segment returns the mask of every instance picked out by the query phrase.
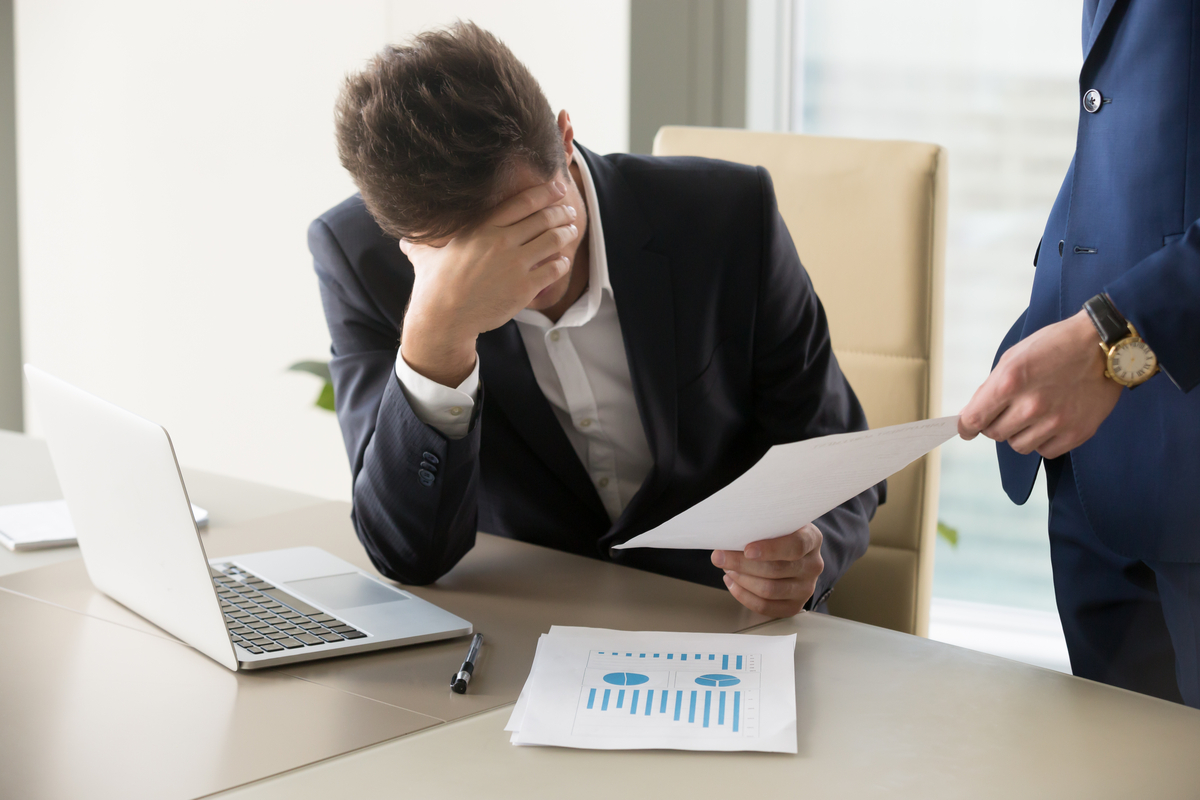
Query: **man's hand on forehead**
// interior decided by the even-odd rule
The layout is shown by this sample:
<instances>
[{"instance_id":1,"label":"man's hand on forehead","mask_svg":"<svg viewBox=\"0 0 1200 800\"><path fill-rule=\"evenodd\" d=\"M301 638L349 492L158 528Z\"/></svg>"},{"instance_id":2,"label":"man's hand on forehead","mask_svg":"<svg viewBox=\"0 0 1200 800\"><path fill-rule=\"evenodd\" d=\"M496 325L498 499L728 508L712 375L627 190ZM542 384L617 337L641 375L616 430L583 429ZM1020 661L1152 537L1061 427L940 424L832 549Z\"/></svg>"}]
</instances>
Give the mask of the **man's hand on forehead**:
<instances>
[{"instance_id":1,"label":"man's hand on forehead","mask_svg":"<svg viewBox=\"0 0 1200 800\"><path fill-rule=\"evenodd\" d=\"M575 208L563 202L567 187L557 180L530 187L501 202L482 224L435 246L401 240L400 247L414 267L415 281L402 332L402 353L407 363L419 373L446 386L457 386L474 369L476 336L507 323L542 292L568 274L571 261L561 252L579 237Z\"/></svg>"}]
</instances>

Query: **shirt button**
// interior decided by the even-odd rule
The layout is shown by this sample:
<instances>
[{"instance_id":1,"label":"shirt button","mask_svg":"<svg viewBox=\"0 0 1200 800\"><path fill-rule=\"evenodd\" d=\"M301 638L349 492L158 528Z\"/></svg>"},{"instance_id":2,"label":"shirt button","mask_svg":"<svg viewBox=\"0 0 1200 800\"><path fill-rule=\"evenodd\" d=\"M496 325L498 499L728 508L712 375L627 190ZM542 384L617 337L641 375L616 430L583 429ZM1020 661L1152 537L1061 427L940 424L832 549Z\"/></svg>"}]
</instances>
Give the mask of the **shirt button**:
<instances>
[{"instance_id":1,"label":"shirt button","mask_svg":"<svg viewBox=\"0 0 1200 800\"><path fill-rule=\"evenodd\" d=\"M462 414L463 410L460 406L455 406L449 409L451 416L458 416Z\"/></svg>"},{"instance_id":2,"label":"shirt button","mask_svg":"<svg viewBox=\"0 0 1200 800\"><path fill-rule=\"evenodd\" d=\"M549 337L551 341L556 342L560 340L560 332L556 330L550 332Z\"/></svg>"},{"instance_id":3,"label":"shirt button","mask_svg":"<svg viewBox=\"0 0 1200 800\"><path fill-rule=\"evenodd\" d=\"M589 418L584 418L579 422L580 427L585 428L590 427L593 421Z\"/></svg>"},{"instance_id":4,"label":"shirt button","mask_svg":"<svg viewBox=\"0 0 1200 800\"><path fill-rule=\"evenodd\" d=\"M607 477L603 477L598 481L600 488L605 488L609 485L609 480Z\"/></svg>"}]
</instances>

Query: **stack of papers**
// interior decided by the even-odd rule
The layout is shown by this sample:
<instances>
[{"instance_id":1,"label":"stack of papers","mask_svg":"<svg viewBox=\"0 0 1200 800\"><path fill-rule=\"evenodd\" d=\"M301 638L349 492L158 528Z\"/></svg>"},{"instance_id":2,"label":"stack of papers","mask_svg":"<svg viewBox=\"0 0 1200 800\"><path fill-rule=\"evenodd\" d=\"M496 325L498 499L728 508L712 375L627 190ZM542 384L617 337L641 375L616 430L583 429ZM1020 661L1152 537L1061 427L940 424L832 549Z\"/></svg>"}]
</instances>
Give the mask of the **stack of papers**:
<instances>
[{"instance_id":1,"label":"stack of papers","mask_svg":"<svg viewBox=\"0 0 1200 800\"><path fill-rule=\"evenodd\" d=\"M506 727L514 745L544 745L591 749L663 749L797 753L794 657L796 637L627 631L555 626L539 639L533 667Z\"/></svg>"},{"instance_id":2,"label":"stack of papers","mask_svg":"<svg viewBox=\"0 0 1200 800\"><path fill-rule=\"evenodd\" d=\"M0 506L0 543L12 551L22 551L76 545L76 535L73 523L65 500L56 500ZM198 527L204 527L208 521L208 511L193 504L192 511Z\"/></svg>"}]
</instances>

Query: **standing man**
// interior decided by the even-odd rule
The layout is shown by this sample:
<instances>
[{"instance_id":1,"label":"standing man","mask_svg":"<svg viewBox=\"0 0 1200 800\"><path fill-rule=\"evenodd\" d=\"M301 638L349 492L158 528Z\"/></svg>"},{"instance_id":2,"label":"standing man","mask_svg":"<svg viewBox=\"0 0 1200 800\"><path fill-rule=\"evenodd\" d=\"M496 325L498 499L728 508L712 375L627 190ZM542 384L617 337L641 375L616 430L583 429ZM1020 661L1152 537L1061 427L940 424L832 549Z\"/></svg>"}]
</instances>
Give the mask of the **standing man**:
<instances>
[{"instance_id":1,"label":"standing man","mask_svg":"<svg viewBox=\"0 0 1200 800\"><path fill-rule=\"evenodd\" d=\"M959 431L967 440L980 433L997 441L1004 488L1014 502L1025 502L1044 458L1051 502L1049 530L1057 600L1074 674L1200 708L1200 390L1200 209L1200 0L1085 0L1077 148L1035 256L1036 271L1030 305L1005 338L994 370L963 411Z\"/></svg>"},{"instance_id":2,"label":"standing man","mask_svg":"<svg viewBox=\"0 0 1200 800\"><path fill-rule=\"evenodd\" d=\"M867 428L864 414L832 353L825 315L777 209L769 176L760 168L707 160L595 155L578 144L567 112L554 114L532 75L499 40L469 22L422 34L406 47L388 47L347 83L338 104L338 153L362 192L322 215L308 231L332 342L331 374L353 476L353 518L359 538L381 572L406 583L430 583L446 573L473 546L477 529L719 587L754 611L779 618L822 607L839 576L863 553L883 486L872 488L790 535L748 545L745 551L615 550L611 547L660 524L722 487L757 461L772 444Z\"/></svg>"}]
</instances>

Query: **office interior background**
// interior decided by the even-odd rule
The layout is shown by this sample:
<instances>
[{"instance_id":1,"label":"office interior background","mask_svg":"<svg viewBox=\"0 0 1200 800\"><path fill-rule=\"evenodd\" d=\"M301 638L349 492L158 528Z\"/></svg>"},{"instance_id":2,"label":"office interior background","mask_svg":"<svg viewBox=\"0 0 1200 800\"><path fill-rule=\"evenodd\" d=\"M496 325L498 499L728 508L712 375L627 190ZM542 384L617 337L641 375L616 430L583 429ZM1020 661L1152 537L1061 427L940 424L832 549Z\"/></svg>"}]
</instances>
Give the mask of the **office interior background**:
<instances>
[{"instance_id":1,"label":"office interior background","mask_svg":"<svg viewBox=\"0 0 1200 800\"><path fill-rule=\"evenodd\" d=\"M579 140L597 152L649 152L654 131L662 124L716 125L823 135L931 141L948 147L950 161L943 411L955 414L990 370L996 344L1027 302L1037 240L1074 147L1080 0L911 0L645 0L373 1L263 0L180 4L133 0L1 0L0 19L0 426L39 434L39 423L23 396L20 363L29 361L168 427L183 464L336 499L350 499L349 474L336 419L312 404L320 385L310 376L286 370L294 361L327 359L329 342L305 239L307 222L355 190L336 159L331 109L342 78L385 44L457 18L471 19L500 36L539 78L554 108L571 112ZM943 448L941 519L960 534L957 547L938 541L933 635L939 624L1041 636L1028 659L1065 669L1065 650L1056 644L1044 488L1023 507L1011 506L1000 487L991 443L952 441Z\"/></svg>"}]
</instances>

